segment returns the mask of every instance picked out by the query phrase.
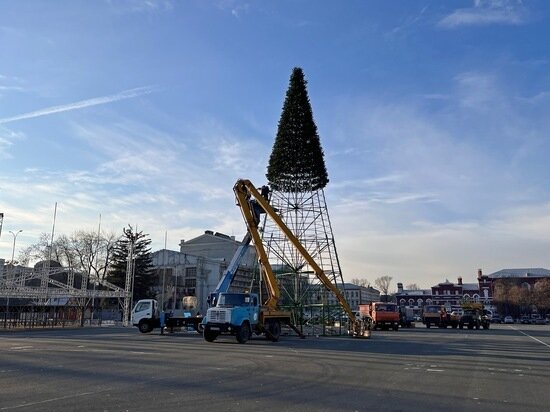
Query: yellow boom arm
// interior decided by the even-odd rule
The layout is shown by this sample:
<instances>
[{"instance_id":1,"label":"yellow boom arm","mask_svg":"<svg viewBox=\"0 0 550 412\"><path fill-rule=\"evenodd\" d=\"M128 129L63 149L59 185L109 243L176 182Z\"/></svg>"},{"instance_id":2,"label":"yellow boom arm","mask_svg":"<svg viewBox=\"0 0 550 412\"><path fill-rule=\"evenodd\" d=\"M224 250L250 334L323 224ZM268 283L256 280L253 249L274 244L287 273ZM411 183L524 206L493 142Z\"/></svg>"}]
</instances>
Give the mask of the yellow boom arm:
<instances>
[{"instance_id":1,"label":"yellow boom arm","mask_svg":"<svg viewBox=\"0 0 550 412\"><path fill-rule=\"evenodd\" d=\"M345 298L340 291L328 278L323 271L267 201L249 180L241 179L236 182L233 190L247 226L249 232L253 239L268 288L269 297L265 305L272 309L276 307L280 294L279 288L266 254L258 229L258 224L259 220L254 209L254 205L251 201L255 201L272 220L276 223L279 228L307 262L323 285L334 294L348 316L352 324L356 324L356 318Z\"/></svg>"}]
</instances>

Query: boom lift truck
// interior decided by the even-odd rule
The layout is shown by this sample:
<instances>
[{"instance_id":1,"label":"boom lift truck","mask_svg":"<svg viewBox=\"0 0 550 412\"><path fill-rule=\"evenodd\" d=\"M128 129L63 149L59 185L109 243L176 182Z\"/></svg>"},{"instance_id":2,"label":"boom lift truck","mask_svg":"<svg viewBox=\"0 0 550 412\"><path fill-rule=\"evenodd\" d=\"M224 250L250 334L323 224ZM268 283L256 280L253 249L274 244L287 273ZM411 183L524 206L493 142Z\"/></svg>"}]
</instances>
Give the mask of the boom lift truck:
<instances>
[{"instance_id":1,"label":"boom lift truck","mask_svg":"<svg viewBox=\"0 0 550 412\"><path fill-rule=\"evenodd\" d=\"M204 328L203 336L206 341L212 342L220 335L234 335L239 343L245 343L254 333L258 335L263 334L272 341L277 341L280 336L282 323L287 325L297 332L299 336L304 337L291 322L291 313L277 308L280 295L280 291L267 256L258 228L261 213L265 213L270 217L307 262L326 289L332 292L338 300L347 315L350 322L349 333L357 337L370 337L370 318L357 318L342 294L336 286L332 284L323 271L270 205L266 196L261 194L249 180L239 179L233 187L237 203L245 221L250 239L254 244L267 291L267 298L260 303L260 295L253 293L230 293L226 291L230 284L223 279L219 285L226 285L217 289L216 303L209 308L202 324Z\"/></svg>"},{"instance_id":2,"label":"boom lift truck","mask_svg":"<svg viewBox=\"0 0 550 412\"><path fill-rule=\"evenodd\" d=\"M197 313L193 315L192 314L197 306L196 297L192 296L185 296L175 309L166 307L161 308L158 301L154 299L143 299L138 301L131 312L131 324L137 327L141 333L148 333L152 331L156 328L160 328L162 335L165 329L173 332L174 328L187 327L191 327L199 333L202 333L202 323L203 317Z\"/></svg>"},{"instance_id":3,"label":"boom lift truck","mask_svg":"<svg viewBox=\"0 0 550 412\"><path fill-rule=\"evenodd\" d=\"M215 306L220 293L228 291L235 277L237 271L242 260L246 254L249 245L251 240L251 235L247 232L241 244L235 253L228 267L224 273L217 286L215 290L209 295L208 300L208 307Z\"/></svg>"},{"instance_id":4,"label":"boom lift truck","mask_svg":"<svg viewBox=\"0 0 550 412\"><path fill-rule=\"evenodd\" d=\"M158 301L154 299L143 299L138 301L134 307L131 314L132 325L137 326L141 333L148 333L156 328L160 328L162 334L166 328L171 332L177 327L192 327L199 333L203 333L203 317L198 314L191 316L191 311L197 306L196 297L187 296L182 299L183 310L166 307L161 309ZM248 232L234 255L229 265L216 288L208 297L208 302L209 306L215 306L219 295L221 291L228 291L238 269L241 261L246 254L251 238Z\"/></svg>"}]
</instances>

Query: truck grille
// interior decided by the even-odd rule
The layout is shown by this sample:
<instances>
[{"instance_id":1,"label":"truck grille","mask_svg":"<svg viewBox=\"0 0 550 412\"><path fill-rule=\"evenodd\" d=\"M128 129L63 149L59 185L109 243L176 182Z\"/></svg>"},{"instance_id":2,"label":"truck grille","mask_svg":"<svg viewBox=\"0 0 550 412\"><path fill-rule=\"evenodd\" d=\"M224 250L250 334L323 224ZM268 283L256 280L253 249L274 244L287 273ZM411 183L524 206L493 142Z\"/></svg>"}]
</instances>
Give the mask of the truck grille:
<instances>
[{"instance_id":1,"label":"truck grille","mask_svg":"<svg viewBox=\"0 0 550 412\"><path fill-rule=\"evenodd\" d=\"M211 309L209 313L209 322L218 323L224 323L228 320L227 312L226 310L212 309Z\"/></svg>"}]
</instances>

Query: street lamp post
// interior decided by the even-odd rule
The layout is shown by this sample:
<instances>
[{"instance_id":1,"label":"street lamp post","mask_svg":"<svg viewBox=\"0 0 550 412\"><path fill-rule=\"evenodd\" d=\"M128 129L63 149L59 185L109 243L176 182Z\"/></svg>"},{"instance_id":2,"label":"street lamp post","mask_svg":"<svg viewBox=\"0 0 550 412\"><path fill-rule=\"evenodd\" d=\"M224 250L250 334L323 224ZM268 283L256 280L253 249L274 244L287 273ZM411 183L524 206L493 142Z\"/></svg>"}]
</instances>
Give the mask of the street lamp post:
<instances>
[{"instance_id":1,"label":"street lamp post","mask_svg":"<svg viewBox=\"0 0 550 412\"><path fill-rule=\"evenodd\" d=\"M11 268L13 274L14 266L14 257L15 247L17 236L24 230L20 230L15 233L14 232L10 230L9 232L14 236L12 252L11 263ZM6 311L6 321L7 319L9 308L9 290L7 287ZM6 286L8 283L8 279L6 279Z\"/></svg>"},{"instance_id":2,"label":"street lamp post","mask_svg":"<svg viewBox=\"0 0 550 412\"><path fill-rule=\"evenodd\" d=\"M12 254L11 261L13 267L14 255L16 242L17 236L24 230L20 230L15 233L14 232L10 230L9 232L13 235L14 238L13 243Z\"/></svg>"}]
</instances>

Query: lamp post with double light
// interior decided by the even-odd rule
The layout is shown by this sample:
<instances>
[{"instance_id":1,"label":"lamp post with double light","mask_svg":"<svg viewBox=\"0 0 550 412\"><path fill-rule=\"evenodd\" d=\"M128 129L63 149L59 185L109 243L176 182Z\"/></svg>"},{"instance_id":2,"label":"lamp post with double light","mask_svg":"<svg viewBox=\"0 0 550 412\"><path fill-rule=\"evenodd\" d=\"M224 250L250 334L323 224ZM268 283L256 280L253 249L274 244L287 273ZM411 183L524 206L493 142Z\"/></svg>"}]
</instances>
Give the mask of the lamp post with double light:
<instances>
[{"instance_id":1,"label":"lamp post with double light","mask_svg":"<svg viewBox=\"0 0 550 412\"><path fill-rule=\"evenodd\" d=\"M20 230L14 233L14 232L10 230L9 233L10 233L14 236L13 243L12 254L11 261L11 265L12 275L13 275L14 267L14 257L16 241L17 237L23 230ZM7 291L8 294L6 302L6 319L7 319L9 308L9 287ZM13 276L9 276L12 277L14 277Z\"/></svg>"},{"instance_id":2,"label":"lamp post with double light","mask_svg":"<svg viewBox=\"0 0 550 412\"><path fill-rule=\"evenodd\" d=\"M12 267L13 265L14 259L14 255L16 242L17 236L24 230L20 230L15 233L14 232L10 230L9 232L13 235L14 239L13 240L13 244L11 261Z\"/></svg>"}]
</instances>

